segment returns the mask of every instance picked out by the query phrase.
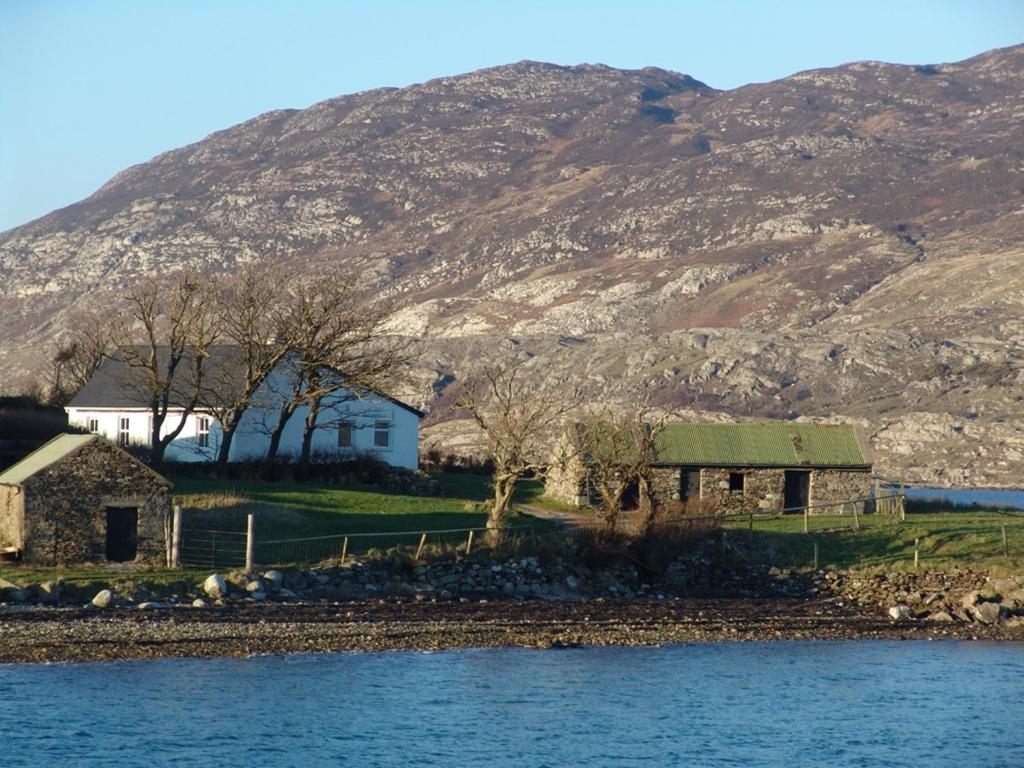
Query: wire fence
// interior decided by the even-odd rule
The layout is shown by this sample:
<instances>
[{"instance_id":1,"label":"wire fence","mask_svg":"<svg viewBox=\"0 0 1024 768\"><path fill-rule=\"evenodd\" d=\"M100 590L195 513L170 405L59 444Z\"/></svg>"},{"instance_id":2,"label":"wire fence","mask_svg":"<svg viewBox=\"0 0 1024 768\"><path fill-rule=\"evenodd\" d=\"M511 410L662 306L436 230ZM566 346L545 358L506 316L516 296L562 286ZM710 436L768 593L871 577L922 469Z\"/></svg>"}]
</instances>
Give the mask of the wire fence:
<instances>
[{"instance_id":1,"label":"wire fence","mask_svg":"<svg viewBox=\"0 0 1024 768\"><path fill-rule=\"evenodd\" d=\"M794 507L769 509L755 508L742 512L706 515L685 515L666 519L666 523L681 524L704 522L714 522L725 527L740 527L746 524L747 529L753 531L758 526L770 521L773 528L809 533L813 531L829 531L895 524L902 521L906 514L905 497L899 493L889 495L868 497Z\"/></svg>"},{"instance_id":2,"label":"wire fence","mask_svg":"<svg viewBox=\"0 0 1024 768\"><path fill-rule=\"evenodd\" d=\"M179 565L188 568L230 569L244 566L246 559L247 535L245 531L208 530L183 528L180 535L179 556Z\"/></svg>"},{"instance_id":3,"label":"wire fence","mask_svg":"<svg viewBox=\"0 0 1024 768\"><path fill-rule=\"evenodd\" d=\"M723 553L746 561L786 568L822 567L832 563L844 567L913 561L914 567L965 558L1024 557L1024 513L1007 513L997 520L966 521L964 515L956 512L922 515L907 512L903 494L895 494L781 509L754 509L738 513L676 516L658 521L660 525L674 527L678 533L706 534L717 530ZM469 553L486 544L487 528L479 527L418 531L363 532L294 537L260 538L257 524L251 543L245 531L185 527L180 533L178 564L183 567L221 569L315 563L398 553L415 559L440 553ZM526 551L562 541L594 527L567 522L560 525L539 521L534 524L518 524L503 530L502 541L510 550ZM882 528L913 524L915 537L908 539L906 534L882 534ZM883 537L850 537L832 535L855 530L878 531Z\"/></svg>"},{"instance_id":4,"label":"wire fence","mask_svg":"<svg viewBox=\"0 0 1024 768\"><path fill-rule=\"evenodd\" d=\"M189 529L186 525L180 536L178 565L189 568L234 569L256 564L267 566L316 563L333 560L343 562L349 558L363 558L370 555L399 553L417 559L424 555L444 552L468 554L485 544L488 530L484 527L433 530L330 534L315 536L261 539L257 533L252 542L253 562L247 564L248 532L202 529ZM553 537L566 537L568 528L547 523L538 523L534 525L514 525L502 529L502 542L519 548L538 544Z\"/></svg>"}]
</instances>

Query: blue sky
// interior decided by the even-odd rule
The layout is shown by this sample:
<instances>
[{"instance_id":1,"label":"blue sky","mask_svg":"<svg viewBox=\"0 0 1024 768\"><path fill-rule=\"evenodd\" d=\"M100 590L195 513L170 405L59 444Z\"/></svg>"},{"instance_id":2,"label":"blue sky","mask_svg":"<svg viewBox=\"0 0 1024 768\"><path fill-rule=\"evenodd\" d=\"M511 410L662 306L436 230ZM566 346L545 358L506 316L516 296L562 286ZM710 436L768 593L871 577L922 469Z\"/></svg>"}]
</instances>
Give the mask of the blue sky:
<instances>
[{"instance_id":1,"label":"blue sky","mask_svg":"<svg viewBox=\"0 0 1024 768\"><path fill-rule=\"evenodd\" d=\"M720 89L774 79L802 70L867 58L912 64L956 61L995 47L1024 43L1024 0L800 2L603 2L599 0L498 3L476 2L233 2L58 0L0 0L0 231L86 197L118 171L271 109L304 107L329 97L380 86L398 86L527 58L566 64L594 62L629 68L651 65L684 72Z\"/></svg>"}]
</instances>

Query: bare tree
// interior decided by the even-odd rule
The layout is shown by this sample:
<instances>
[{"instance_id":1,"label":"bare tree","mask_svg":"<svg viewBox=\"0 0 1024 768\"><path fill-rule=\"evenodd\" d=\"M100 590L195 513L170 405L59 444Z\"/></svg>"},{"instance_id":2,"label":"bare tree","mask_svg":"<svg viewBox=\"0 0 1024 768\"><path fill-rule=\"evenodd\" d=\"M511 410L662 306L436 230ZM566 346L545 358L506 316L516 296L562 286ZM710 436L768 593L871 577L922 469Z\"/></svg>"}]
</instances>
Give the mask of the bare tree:
<instances>
[{"instance_id":1,"label":"bare tree","mask_svg":"<svg viewBox=\"0 0 1024 768\"><path fill-rule=\"evenodd\" d=\"M112 329L115 351L111 354L125 365L126 372L122 385L150 408L150 459L157 466L162 462L167 447L182 431L189 415L195 411L202 389L208 354L219 333L216 314L211 311L212 298L208 284L198 272L189 268L180 273L172 286L168 287L151 278L138 283L128 293L126 310L118 315ZM178 421L164 430L170 412L179 409Z\"/></svg>"},{"instance_id":2,"label":"bare tree","mask_svg":"<svg viewBox=\"0 0 1024 768\"><path fill-rule=\"evenodd\" d=\"M260 388L288 354L294 341L290 335L293 329L287 306L282 300L283 275L278 269L247 267L234 280L221 283L215 291L215 321L223 341L231 345L219 355L211 356L202 379L197 410L215 417L221 428L221 437L216 461L222 466L228 461L234 436L242 419Z\"/></svg>"},{"instance_id":3,"label":"bare tree","mask_svg":"<svg viewBox=\"0 0 1024 768\"><path fill-rule=\"evenodd\" d=\"M578 388L566 388L540 382L527 374L525 358L513 356L508 359L485 366L481 372L461 385L454 399L455 408L467 411L485 437L487 452L494 465L492 480L493 495L486 525L491 543L497 543L509 516L511 502L518 482L528 476L543 476L547 466L548 450L554 436L566 415L579 406L582 396Z\"/></svg>"},{"instance_id":4,"label":"bare tree","mask_svg":"<svg viewBox=\"0 0 1024 768\"><path fill-rule=\"evenodd\" d=\"M71 336L60 345L51 359L51 367L47 378L48 400L53 405L64 406L84 387L110 351L111 339L111 314L100 311L80 311L71 315L68 320L72 330Z\"/></svg>"},{"instance_id":5,"label":"bare tree","mask_svg":"<svg viewBox=\"0 0 1024 768\"><path fill-rule=\"evenodd\" d=\"M411 340L387 333L386 324L391 308L384 302L368 298L365 289L350 272L336 269L294 282L289 291L289 314L285 323L290 349L282 362L283 375L275 382L277 419L272 428L268 461L275 461L284 427L301 406L308 406L299 458L299 472L304 472L310 464L314 432L333 423L320 420L324 410L334 409L343 401L363 398L373 392L386 391L394 386L400 373L417 354Z\"/></svg>"},{"instance_id":6,"label":"bare tree","mask_svg":"<svg viewBox=\"0 0 1024 768\"><path fill-rule=\"evenodd\" d=\"M671 417L671 412L666 412L652 421L645 418L648 404L645 399L625 417L615 417L607 407L593 409L575 428L578 449L587 478L599 498L598 512L609 532L617 531L624 496L635 483L637 491L639 514L638 529L645 530L653 524L656 512L652 497L652 469L656 459L656 442Z\"/></svg>"}]
</instances>

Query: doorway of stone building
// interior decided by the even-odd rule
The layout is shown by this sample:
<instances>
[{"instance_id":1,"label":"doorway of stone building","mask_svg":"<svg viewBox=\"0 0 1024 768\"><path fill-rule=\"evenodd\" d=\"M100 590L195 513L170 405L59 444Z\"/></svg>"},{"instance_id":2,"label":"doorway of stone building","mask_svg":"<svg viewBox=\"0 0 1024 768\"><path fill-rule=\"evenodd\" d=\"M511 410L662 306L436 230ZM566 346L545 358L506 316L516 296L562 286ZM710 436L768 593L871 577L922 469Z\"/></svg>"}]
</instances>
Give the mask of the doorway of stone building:
<instances>
[{"instance_id":1,"label":"doorway of stone building","mask_svg":"<svg viewBox=\"0 0 1024 768\"><path fill-rule=\"evenodd\" d=\"M107 507L106 512L106 540L105 553L107 561L122 562L134 560L137 554L137 537L138 509L134 507Z\"/></svg>"},{"instance_id":2,"label":"doorway of stone building","mask_svg":"<svg viewBox=\"0 0 1024 768\"><path fill-rule=\"evenodd\" d=\"M680 478L679 499L684 505L691 501L699 501L700 497L700 469L688 469L680 471Z\"/></svg>"},{"instance_id":3,"label":"doorway of stone building","mask_svg":"<svg viewBox=\"0 0 1024 768\"><path fill-rule=\"evenodd\" d=\"M809 505L810 491L810 471L786 470L784 477L784 497L783 506L787 509L803 508Z\"/></svg>"}]
</instances>

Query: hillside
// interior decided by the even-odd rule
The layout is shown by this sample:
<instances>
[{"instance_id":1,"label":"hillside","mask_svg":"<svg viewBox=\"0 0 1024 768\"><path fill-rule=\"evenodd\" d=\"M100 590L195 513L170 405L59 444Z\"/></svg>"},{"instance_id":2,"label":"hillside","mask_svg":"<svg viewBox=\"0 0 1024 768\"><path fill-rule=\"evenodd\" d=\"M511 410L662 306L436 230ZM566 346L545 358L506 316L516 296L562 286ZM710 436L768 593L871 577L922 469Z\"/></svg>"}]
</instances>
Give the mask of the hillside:
<instances>
[{"instance_id":1,"label":"hillside","mask_svg":"<svg viewBox=\"0 0 1024 768\"><path fill-rule=\"evenodd\" d=\"M1024 49L1022 45L951 64L911 67L866 61L721 92L677 72L523 62L399 89L383 89L332 99L303 110L272 112L123 171L88 199L0 235L0 387L13 390L41 366L75 307L110 300L134 277L191 262L224 271L251 260L284 259L298 270L323 259L340 261L372 278L381 294L401 301L394 327L426 341L418 399L426 404L508 337L535 354L535 375L584 381L596 398L624 399L639 391L712 417L854 418L871 432L882 472L934 483L1024 485ZM436 434L451 434L456 425L437 425Z\"/></svg>"}]
</instances>

